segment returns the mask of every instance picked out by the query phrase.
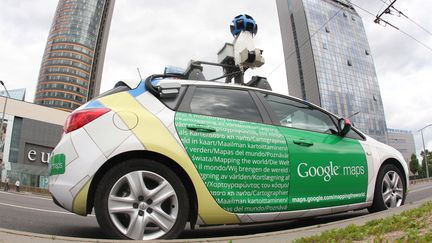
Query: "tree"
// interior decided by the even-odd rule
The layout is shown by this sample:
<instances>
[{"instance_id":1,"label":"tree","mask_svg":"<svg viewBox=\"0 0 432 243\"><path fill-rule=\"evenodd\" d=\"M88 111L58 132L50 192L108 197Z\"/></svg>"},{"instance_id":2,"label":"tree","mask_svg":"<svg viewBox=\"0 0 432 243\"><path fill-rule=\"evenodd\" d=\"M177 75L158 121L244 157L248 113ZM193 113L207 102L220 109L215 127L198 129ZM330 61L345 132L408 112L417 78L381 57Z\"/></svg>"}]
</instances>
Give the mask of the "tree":
<instances>
[{"instance_id":1,"label":"tree","mask_svg":"<svg viewBox=\"0 0 432 243\"><path fill-rule=\"evenodd\" d=\"M411 172L415 175L419 175L420 170L420 168L421 170L420 165L415 153L412 153L410 163L410 168Z\"/></svg>"},{"instance_id":2,"label":"tree","mask_svg":"<svg viewBox=\"0 0 432 243\"><path fill-rule=\"evenodd\" d=\"M422 161L422 170L424 171L423 175L425 175L422 177L426 177L426 166L425 153L427 156L427 160L428 158L427 164L428 166L429 176L432 176L432 151L430 151L426 149L425 151L421 151ZM426 154L425 152L426 150Z\"/></svg>"}]
</instances>

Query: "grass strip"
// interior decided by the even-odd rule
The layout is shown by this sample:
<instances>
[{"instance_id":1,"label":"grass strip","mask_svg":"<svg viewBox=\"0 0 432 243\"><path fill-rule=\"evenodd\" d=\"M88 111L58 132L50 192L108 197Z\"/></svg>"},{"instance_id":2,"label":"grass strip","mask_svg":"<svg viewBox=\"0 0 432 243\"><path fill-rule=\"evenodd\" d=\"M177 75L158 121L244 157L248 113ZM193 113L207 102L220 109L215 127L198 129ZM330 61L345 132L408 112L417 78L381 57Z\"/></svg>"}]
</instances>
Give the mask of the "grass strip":
<instances>
[{"instance_id":1,"label":"grass strip","mask_svg":"<svg viewBox=\"0 0 432 243\"><path fill-rule=\"evenodd\" d=\"M306 237L293 241L297 243L322 242L352 242L356 241L379 242L432 242L432 202L428 202L417 208L405 211L398 215L391 216L386 218L369 221L365 225L359 226L352 224L344 228L326 231L316 236Z\"/></svg>"}]
</instances>

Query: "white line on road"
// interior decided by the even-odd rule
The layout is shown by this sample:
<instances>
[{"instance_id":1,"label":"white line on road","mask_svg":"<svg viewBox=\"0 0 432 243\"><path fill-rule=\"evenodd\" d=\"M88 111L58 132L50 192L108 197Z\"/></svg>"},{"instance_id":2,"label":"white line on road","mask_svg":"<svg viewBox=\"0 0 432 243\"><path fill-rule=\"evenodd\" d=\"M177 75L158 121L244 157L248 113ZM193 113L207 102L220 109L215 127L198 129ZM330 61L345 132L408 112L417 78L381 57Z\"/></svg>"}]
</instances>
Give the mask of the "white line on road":
<instances>
[{"instance_id":1,"label":"white line on road","mask_svg":"<svg viewBox=\"0 0 432 243\"><path fill-rule=\"evenodd\" d=\"M39 199L52 201L52 199L47 197L41 197L32 195L32 196L24 194L19 193L7 192L1 192L0 190L0 193L11 195L18 196L22 196L26 197L31 198Z\"/></svg>"},{"instance_id":2,"label":"white line on road","mask_svg":"<svg viewBox=\"0 0 432 243\"><path fill-rule=\"evenodd\" d=\"M76 215L76 214L68 212L63 212L59 211L51 210L40 209L22 206L15 205L3 203L0 202L0 205L12 207L19 208L36 211L44 212L49 213L53 213L69 215ZM0 193L2 193L10 195L21 196L38 199L47 200L51 201L53 199L43 197L31 196L20 194L16 194L8 192L1 192L0 190ZM429 189L432 187L432 185L428 185L430 186L426 186L414 189L409 191L411 193L420 191L424 190ZM91 214L87 216L96 216L93 214Z\"/></svg>"},{"instance_id":3,"label":"white line on road","mask_svg":"<svg viewBox=\"0 0 432 243\"><path fill-rule=\"evenodd\" d=\"M15 205L3 203L0 202L0 205L12 207L24 209L36 211L51 213L63 214L70 215L77 215L69 212L65 212L50 210L41 209L33 208L22 206ZM94 215L87 215L90 216L96 216Z\"/></svg>"}]
</instances>

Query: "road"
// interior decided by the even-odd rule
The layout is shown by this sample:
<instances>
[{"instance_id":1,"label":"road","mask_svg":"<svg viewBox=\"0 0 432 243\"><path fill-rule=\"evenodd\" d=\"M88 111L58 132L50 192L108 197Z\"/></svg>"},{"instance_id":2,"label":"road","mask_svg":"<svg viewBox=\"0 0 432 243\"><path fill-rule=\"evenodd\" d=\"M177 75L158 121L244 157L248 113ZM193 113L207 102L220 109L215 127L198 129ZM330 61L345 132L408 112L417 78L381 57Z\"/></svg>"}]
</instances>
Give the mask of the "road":
<instances>
[{"instance_id":1,"label":"road","mask_svg":"<svg viewBox=\"0 0 432 243\"><path fill-rule=\"evenodd\" d=\"M100 229L97 223L96 218L92 215L85 217L74 215L56 206L50 198L26 194L0 192L0 228L36 233L62 236L104 239L106 238ZM257 225L250 225L223 227L218 226L214 227L202 227L197 230L186 230L181 236L181 238L194 238L217 237L239 235L244 235L284 230L308 226L341 220L367 214L365 209L360 211L350 212L301 220L295 220L271 223L264 223ZM432 183L411 186L406 202L409 203L419 201L432 195Z\"/></svg>"}]
</instances>

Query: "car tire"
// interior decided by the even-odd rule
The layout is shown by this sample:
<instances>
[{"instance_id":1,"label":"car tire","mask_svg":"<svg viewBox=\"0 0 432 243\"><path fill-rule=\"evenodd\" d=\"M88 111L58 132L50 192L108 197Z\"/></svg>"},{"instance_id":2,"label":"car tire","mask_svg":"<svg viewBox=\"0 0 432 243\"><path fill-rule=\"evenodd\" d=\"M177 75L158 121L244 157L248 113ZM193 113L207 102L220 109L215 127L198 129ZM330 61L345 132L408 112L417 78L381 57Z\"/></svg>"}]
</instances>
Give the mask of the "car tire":
<instances>
[{"instance_id":1,"label":"car tire","mask_svg":"<svg viewBox=\"0 0 432 243\"><path fill-rule=\"evenodd\" d=\"M142 240L165 239L176 238L183 230L187 221L189 213L189 198L186 190L183 184L176 174L168 167L160 163L151 160L143 159L132 159L123 162L113 167L104 175L99 183L95 193L95 201L94 205L96 217L98 222L105 234L111 238L124 239L137 239Z\"/></svg>"},{"instance_id":2,"label":"car tire","mask_svg":"<svg viewBox=\"0 0 432 243\"><path fill-rule=\"evenodd\" d=\"M404 179L404 176L401 172L395 165L391 164L385 164L380 170L378 174L374 192L374 197L372 206L368 208L368 211L372 213L403 205L405 200L406 194L406 183Z\"/></svg>"}]
</instances>

